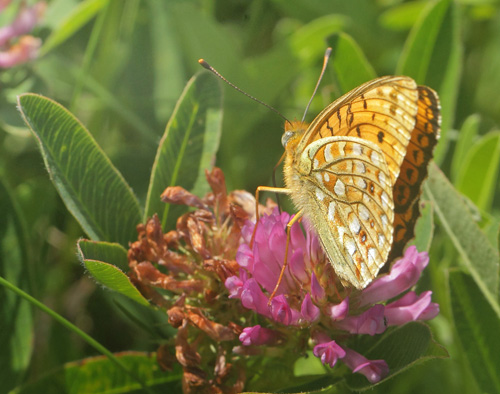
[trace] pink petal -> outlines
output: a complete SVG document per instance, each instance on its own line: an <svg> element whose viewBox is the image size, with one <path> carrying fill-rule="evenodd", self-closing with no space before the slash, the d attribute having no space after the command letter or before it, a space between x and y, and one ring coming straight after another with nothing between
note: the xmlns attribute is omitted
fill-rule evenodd
<svg viewBox="0 0 500 394"><path fill-rule="evenodd" d="M299 313L291 308L288 303L284 295L278 295L272 299L271 304L271 314L273 319L278 322L285 325L289 325L297 323L300 317Z"/></svg>
<svg viewBox="0 0 500 394"><path fill-rule="evenodd" d="M313 322L317 320L319 318L320 314L320 309L313 303L309 294L308 292L305 296L301 306L301 314L304 319L309 322Z"/></svg>
<svg viewBox="0 0 500 394"><path fill-rule="evenodd" d="M427 252L418 253L416 247L412 245L406 249L404 256L393 265L389 274L378 278L372 282L369 286L362 291L360 301L360 306L364 306L393 298L405 291L417 283L423 270L427 265L429 261Z"/></svg>
<svg viewBox="0 0 500 394"><path fill-rule="evenodd" d="M294 251L292 256L290 260L289 266L291 274L299 281L303 284L308 283L309 277L308 270L306 270L304 255L303 251L299 248Z"/></svg>
<svg viewBox="0 0 500 394"><path fill-rule="evenodd" d="M244 282L238 277L236 276L232 276L227 278L225 282L225 286L229 291L229 298L240 298L243 290L243 286Z"/></svg>
<svg viewBox="0 0 500 394"><path fill-rule="evenodd" d="M364 375L371 383L375 383L379 381L383 378L389 374L389 368L387 364L384 360L369 360L360 354L350 349L345 349L346 355L341 361L348 366L354 373L358 372Z"/></svg>
<svg viewBox="0 0 500 394"><path fill-rule="evenodd" d="M236 254L236 260L238 263L240 267L245 268L248 272L253 273L254 263L254 256L252 251L248 245L246 244L241 244L238 249L237 253Z"/></svg>
<svg viewBox="0 0 500 394"><path fill-rule="evenodd" d="M328 364L330 367L334 367L338 359L345 357L346 353L335 341L329 341L331 342L322 343L315 346L313 350L313 354L321 360L324 365Z"/></svg>
<svg viewBox="0 0 500 394"><path fill-rule="evenodd" d="M358 316L349 316L335 324L338 328L348 331L353 334L368 334L372 336L384 332L386 328L384 317L384 306L380 304L375 305Z"/></svg>
<svg viewBox="0 0 500 394"><path fill-rule="evenodd" d="M434 318L439 312L439 308L438 304L432 303L431 300L432 291L427 291L418 296L413 291L408 293L400 299L387 305L385 311L385 317L389 326L402 325L411 321L430 319Z"/></svg>
<svg viewBox="0 0 500 394"><path fill-rule="evenodd" d="M318 281L313 271L311 274L311 295L313 299L316 303L320 303L325 297L325 295L326 295L324 290Z"/></svg>
<svg viewBox="0 0 500 394"><path fill-rule="evenodd" d="M268 299L263 293L259 285L254 278L251 278L245 282L241 294L241 301L243 306L267 317L271 318L271 314L267 305Z"/></svg>
<svg viewBox="0 0 500 394"><path fill-rule="evenodd" d="M327 312L330 317L331 317L332 321L336 321L343 320L347 315L349 311L349 297L346 297L342 302L336 305L332 305L327 308Z"/></svg>
<svg viewBox="0 0 500 394"><path fill-rule="evenodd" d="M261 327L260 325L256 325L256 326L244 328L242 333L240 334L239 339L244 346L257 345L271 345L275 343L279 338L279 333L273 330Z"/></svg>

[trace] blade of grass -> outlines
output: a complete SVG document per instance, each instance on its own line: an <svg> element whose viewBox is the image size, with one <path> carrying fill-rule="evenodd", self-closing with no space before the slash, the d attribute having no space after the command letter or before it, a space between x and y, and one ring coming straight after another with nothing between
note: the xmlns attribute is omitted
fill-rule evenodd
<svg viewBox="0 0 500 394"><path fill-rule="evenodd" d="M153 393L136 373L128 367L111 352L102 345L66 319L49 308L22 290L0 276L0 284L18 295L31 304L47 314L56 321L82 338L85 342L102 354L108 357L114 364L132 377L141 385L142 389L149 393L153 394Z"/></svg>

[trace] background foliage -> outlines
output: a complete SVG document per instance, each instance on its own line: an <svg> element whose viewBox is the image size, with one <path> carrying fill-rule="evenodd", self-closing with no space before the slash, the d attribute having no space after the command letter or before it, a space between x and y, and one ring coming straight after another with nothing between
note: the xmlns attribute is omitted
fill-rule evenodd
<svg viewBox="0 0 500 394"><path fill-rule="evenodd" d="M188 80L200 70L197 59L203 57L239 87L279 109L289 119L300 118L315 84L326 45L334 46L334 58L306 119L310 119L341 93L377 75L405 74L439 91L443 109L443 134L436 153L436 163L453 184L447 184L438 169L433 169L424 193L434 210L437 224L430 249L431 261L423 286L432 289L443 313L430 323L437 341L449 349L450 359L425 362L376 387L376 392L499 392L500 384L495 372L499 370L498 239L500 198L498 176L500 153L500 49L500 8L494 0L427 1L259 0L179 1L141 0L52 0L36 33L44 40L40 57L29 64L0 72L0 259L0 274L84 330L111 351L155 351L158 338L170 334L165 319L118 294L100 288L79 265L75 246L78 238L88 236L67 209L47 175L36 142L16 110L16 95L29 91L43 94L64 105L82 122L134 192L124 188L120 198L134 222L141 219L141 207L157 204L148 194L149 179L160 139ZM0 289L0 348L0 379L9 389L26 382L34 382L68 362L99 354L76 335L6 290ZM271 112L224 86L224 115L217 163L225 172L229 189L242 188L253 192L257 185L270 185L272 169L283 151L280 142L282 120ZM93 369L75 371L71 364L65 372L72 371L84 381ZM54 388L63 377L60 373L48 380ZM126 245L130 235L120 234L114 240ZM10 14L2 13L0 22L7 25ZM125 362L135 366L134 353ZM106 230L101 240L114 231ZM88 139L86 148L96 143Z"/></svg>

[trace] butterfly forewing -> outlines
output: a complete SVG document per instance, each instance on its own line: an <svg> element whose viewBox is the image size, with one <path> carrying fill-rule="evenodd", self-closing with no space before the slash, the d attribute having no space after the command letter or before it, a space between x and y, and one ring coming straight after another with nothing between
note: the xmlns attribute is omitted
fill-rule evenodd
<svg viewBox="0 0 500 394"><path fill-rule="evenodd" d="M411 137L411 132L414 128L417 111L416 103L418 99L417 84L409 77L383 77L365 84L338 99L323 110L312 123L303 139L303 143L307 145L317 139L332 135L341 136L341 135L358 137L372 142L380 147L384 153L393 185L397 178L406 152L406 148Z"/></svg>
<svg viewBox="0 0 500 394"><path fill-rule="evenodd" d="M436 93L431 89L423 86L419 86L418 110L415 127L411 135L411 140L408 146L406 155L401 167L401 171L394 187L395 218L394 223L394 242L388 260L391 261L401 256L408 241L414 237L414 224L420 214L418 200L422 187L422 183L428 175L428 164L433 155L433 150L439 138L441 120L439 99Z"/></svg>

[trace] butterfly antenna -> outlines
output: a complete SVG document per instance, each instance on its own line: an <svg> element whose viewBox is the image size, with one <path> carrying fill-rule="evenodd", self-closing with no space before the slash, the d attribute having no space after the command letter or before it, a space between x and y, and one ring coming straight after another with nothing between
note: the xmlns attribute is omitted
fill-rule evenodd
<svg viewBox="0 0 500 394"><path fill-rule="evenodd" d="M312 95L307 105L303 116L302 121L303 122L305 118L313 99L314 98L316 94L323 77L331 55L332 49L331 47L328 47L325 52L323 63L322 71L321 72L314 90Z"/></svg>
<svg viewBox="0 0 500 394"><path fill-rule="evenodd" d="M198 61L201 66L210 71L234 89L260 104L264 106L277 114L283 119L287 122L291 124L291 122L283 115L276 109L268 104L267 104L251 95L247 93L232 83L224 77L215 69L203 59L199 59Z"/></svg>

